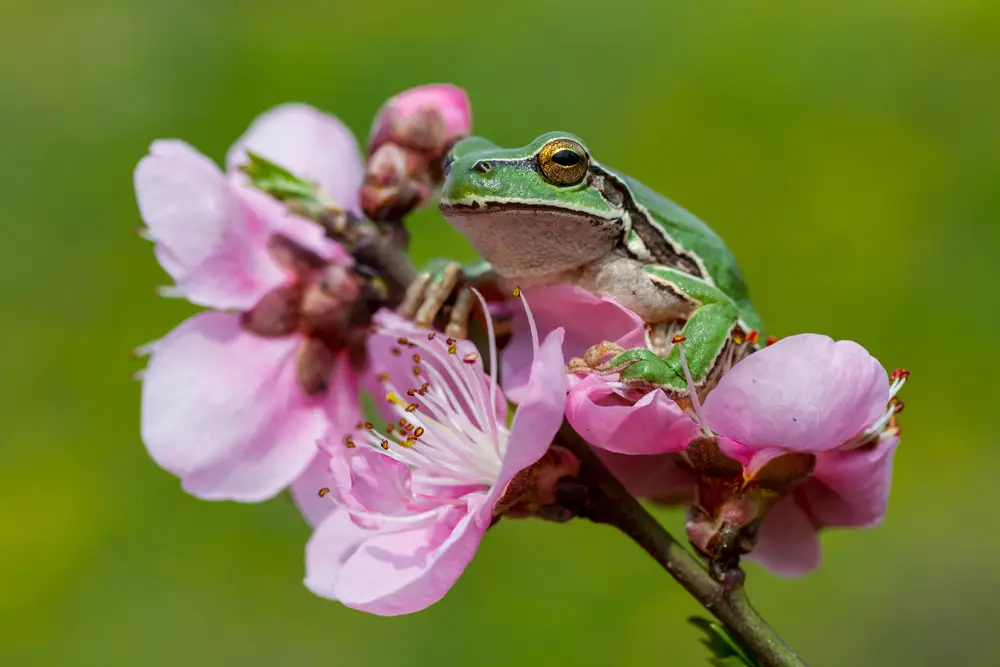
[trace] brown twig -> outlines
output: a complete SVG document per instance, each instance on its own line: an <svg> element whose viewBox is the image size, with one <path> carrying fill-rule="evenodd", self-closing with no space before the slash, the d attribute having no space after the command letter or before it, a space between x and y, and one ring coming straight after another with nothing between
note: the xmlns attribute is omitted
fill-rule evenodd
<svg viewBox="0 0 1000 667"><path fill-rule="evenodd" d="M569 424L564 422L556 442L572 452L581 461L581 480L585 482L588 490L585 499L577 497L571 504L583 502L584 506L578 508L580 515L593 521L614 526L627 535L650 555L702 605L722 622L731 634L765 667L805 667L805 663L792 651L753 608L747 598L743 585L743 572L738 569L729 570L721 581L714 579L703 565L662 527L613 475Z"/></svg>

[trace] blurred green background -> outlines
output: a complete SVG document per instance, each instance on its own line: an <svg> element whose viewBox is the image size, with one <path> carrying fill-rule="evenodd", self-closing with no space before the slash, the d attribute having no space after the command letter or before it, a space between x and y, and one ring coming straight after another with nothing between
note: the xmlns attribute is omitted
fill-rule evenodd
<svg viewBox="0 0 1000 667"><path fill-rule="evenodd" d="M412 85L445 80L466 87L473 99L476 130L502 144L522 145L544 130L563 129L581 134L599 159L635 176L699 214L722 234L740 260L765 321L776 334L812 331L860 341L888 366L912 369L890 513L878 530L826 533L824 565L803 580L782 580L750 565L750 593L762 612L813 665L983 665L1000 663L993 627L1000 614L996 412L1000 318L1000 49L1000 4L983 0L697 1L344 2L40 0L6 5L0 17L0 184L3 398L0 411L0 664L13 666L344 665L700 665L705 656L685 618L699 609L647 556L609 528L507 521L490 534L469 570L443 602L415 616L383 620L312 597L301 584L307 528L287 497L260 505L197 502L148 459L138 436L139 389L128 350L169 330L193 309L153 293L165 280L148 245L133 234L139 222L131 181L133 167L155 137L183 137L217 160L257 114L283 101L304 100L336 113L362 136L383 99ZM469 247L430 209L412 221L418 259L446 250L464 260ZM667 512L662 518L678 531L681 516Z"/></svg>

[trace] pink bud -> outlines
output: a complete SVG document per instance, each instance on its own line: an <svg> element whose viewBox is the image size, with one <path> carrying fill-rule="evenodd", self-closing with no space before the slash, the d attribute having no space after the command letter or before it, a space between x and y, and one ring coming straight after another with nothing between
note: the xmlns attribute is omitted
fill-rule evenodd
<svg viewBox="0 0 1000 667"><path fill-rule="evenodd" d="M369 153L374 153L383 143L392 142L430 156L442 156L455 141L468 135L471 131L471 106L467 95L463 89L449 84L431 84L406 90L391 98L380 108L373 125L369 141Z"/></svg>

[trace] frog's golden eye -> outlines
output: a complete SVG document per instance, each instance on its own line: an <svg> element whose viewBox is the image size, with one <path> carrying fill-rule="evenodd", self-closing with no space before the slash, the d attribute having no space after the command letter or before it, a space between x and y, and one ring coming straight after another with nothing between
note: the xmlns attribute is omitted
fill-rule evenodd
<svg viewBox="0 0 1000 667"><path fill-rule="evenodd" d="M555 185L564 186L575 185L584 179L588 170L588 159L585 149L577 142L567 139L555 139L544 145L538 154L539 166L545 179Z"/></svg>

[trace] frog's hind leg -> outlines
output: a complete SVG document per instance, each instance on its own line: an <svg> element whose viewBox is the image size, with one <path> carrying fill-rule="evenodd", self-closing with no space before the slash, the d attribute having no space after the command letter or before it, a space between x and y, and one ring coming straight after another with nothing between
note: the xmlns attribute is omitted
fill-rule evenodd
<svg viewBox="0 0 1000 667"><path fill-rule="evenodd" d="M719 289L704 281L679 271L665 267L651 266L644 269L650 281L660 289L667 291L674 298L686 298L695 302L696 306L677 336L673 340L669 351L662 360L650 351L630 350L609 362L610 366L621 368L621 380L628 382L648 383L662 388L673 397L683 397L689 393L688 382L681 359L681 343L693 384L700 393L719 378L726 363L732 356L733 337L738 327L738 311L731 299Z"/></svg>

